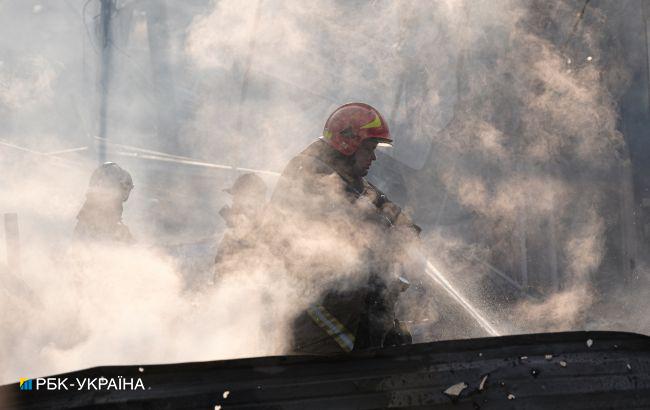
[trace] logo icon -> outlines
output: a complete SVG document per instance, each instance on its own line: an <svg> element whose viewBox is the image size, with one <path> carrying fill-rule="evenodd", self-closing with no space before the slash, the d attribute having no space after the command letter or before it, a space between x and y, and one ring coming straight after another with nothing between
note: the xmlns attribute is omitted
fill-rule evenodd
<svg viewBox="0 0 650 410"><path fill-rule="evenodd" d="M20 378L19 381L20 390L32 390L32 384L33 380L32 379L24 378Z"/></svg>

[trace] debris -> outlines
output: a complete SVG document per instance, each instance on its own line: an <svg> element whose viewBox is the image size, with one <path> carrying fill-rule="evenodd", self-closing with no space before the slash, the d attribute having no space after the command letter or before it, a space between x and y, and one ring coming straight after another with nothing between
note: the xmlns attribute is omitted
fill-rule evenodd
<svg viewBox="0 0 650 410"><path fill-rule="evenodd" d="M559 363L561 367L567 367L567 362L565 361L560 361Z"/></svg>
<svg viewBox="0 0 650 410"><path fill-rule="evenodd" d="M593 341L592 339L588 339L586 342L587 347L589 347L589 348L593 345Z"/></svg>
<svg viewBox="0 0 650 410"><path fill-rule="evenodd" d="M223 398L226 399L227 399L230 393L231 392L227 390L223 392Z"/></svg>
<svg viewBox="0 0 650 410"><path fill-rule="evenodd" d="M483 377L480 382L479 387L479 391L483 391L485 389L485 385L487 381L489 374L484 376Z"/></svg>
<svg viewBox="0 0 650 410"><path fill-rule="evenodd" d="M478 354L479 357L482 357L483 354L480 352Z"/></svg>
<svg viewBox="0 0 650 410"><path fill-rule="evenodd" d="M458 398L463 390L469 386L466 383L462 382L455 384L446 389L443 393L453 398Z"/></svg>
<svg viewBox="0 0 650 410"><path fill-rule="evenodd" d="M514 400L515 399L515 395L511 393L509 393L507 397L509 401L510 400Z"/></svg>
<svg viewBox="0 0 650 410"><path fill-rule="evenodd" d="M138 370L141 374L142 373L144 372L144 368L143 367L139 367Z"/></svg>
<svg viewBox="0 0 650 410"><path fill-rule="evenodd" d="M539 372L541 371L535 368L534 368L532 369L531 370L531 375L535 378L537 378L541 372Z"/></svg>
<svg viewBox="0 0 650 410"><path fill-rule="evenodd" d="M552 360L553 356L552 354L546 354L545 357L545 359L549 361Z"/></svg>
<svg viewBox="0 0 650 410"><path fill-rule="evenodd" d="M592 56L588 56L587 59L587 61L592 61L593 59L593 57Z"/></svg>
<svg viewBox="0 0 650 410"><path fill-rule="evenodd" d="M626 366L628 370L632 370L632 368L630 364L628 364L630 363L626 364Z"/></svg>
<svg viewBox="0 0 650 410"><path fill-rule="evenodd" d="M528 356L522 356L521 355L520 360L527 360L528 358Z"/></svg>
<svg viewBox="0 0 650 410"><path fill-rule="evenodd" d="M403 292L407 290L410 286L410 282L405 278L401 276L399 276L398 279L398 284L401 292Z"/></svg>

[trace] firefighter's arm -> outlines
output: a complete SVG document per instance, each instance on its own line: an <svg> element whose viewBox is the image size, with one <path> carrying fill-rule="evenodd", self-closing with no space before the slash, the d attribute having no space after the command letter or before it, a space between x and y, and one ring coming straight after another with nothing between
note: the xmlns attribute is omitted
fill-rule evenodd
<svg viewBox="0 0 650 410"><path fill-rule="evenodd" d="M419 226L415 224L407 213L403 212L401 208L394 203L387 200L381 207L380 212L385 215L387 219L391 221L393 226L411 228L418 236L422 230Z"/></svg>
<svg viewBox="0 0 650 410"><path fill-rule="evenodd" d="M409 215L405 212L396 204L388 199L387 196L372 184L365 180L366 188L366 192L364 193L375 206L383 218L388 222L391 227L404 227L412 230L418 237L422 229L413 222Z"/></svg>

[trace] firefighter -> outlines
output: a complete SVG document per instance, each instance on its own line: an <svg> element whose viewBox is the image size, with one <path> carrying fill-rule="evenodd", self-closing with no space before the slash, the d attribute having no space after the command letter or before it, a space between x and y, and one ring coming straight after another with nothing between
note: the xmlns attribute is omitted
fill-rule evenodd
<svg viewBox="0 0 650 410"><path fill-rule="evenodd" d="M376 158L375 151L378 145L390 145L392 140L386 121L375 108L363 103L350 103L337 108L327 120L322 135L288 163L279 180L271 200L275 253L283 255L288 273L295 276L312 299L308 308L297 316L293 324L292 352L302 354L332 354L385 346L411 343L410 334L395 317L395 307L400 293L408 287L408 280L400 275L400 248L416 238L420 230L407 216L378 189L364 178Z"/></svg>
<svg viewBox="0 0 650 410"><path fill-rule="evenodd" d="M246 173L236 179L231 188L223 190L232 196L231 206L225 205L219 213L226 223L226 228L217 250L215 260L215 281L232 269L231 264L241 264L237 257L245 250L252 248L254 240L252 233L259 223L260 214L266 203L267 186L260 176L253 173Z"/></svg>
<svg viewBox="0 0 650 410"><path fill-rule="evenodd" d="M134 240L128 228L122 221L123 205L128 199L131 192L134 187L131 175L117 164L113 162L106 162L96 169L91 176L85 202L77 216L77 222L74 232L75 238L82 241L110 241L126 243L132 243Z"/></svg>

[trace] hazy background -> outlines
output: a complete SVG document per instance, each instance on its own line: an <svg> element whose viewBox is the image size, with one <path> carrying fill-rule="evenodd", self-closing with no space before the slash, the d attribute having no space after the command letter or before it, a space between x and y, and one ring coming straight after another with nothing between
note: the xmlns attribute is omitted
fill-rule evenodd
<svg viewBox="0 0 650 410"><path fill-rule="evenodd" d="M297 308L290 302L302 291L265 264L239 272L217 287L211 286L211 262L224 225L217 212L230 198L221 191L247 170L257 170L272 188L285 163L321 133L325 119L336 106L355 100L375 105L389 121L396 145L382 152L369 177L421 224L424 252L431 263L499 334L598 328L649 333L648 253L650 192L647 0L576 1L454 0L400 2L382 1L187 1L119 0L111 3L109 41L102 34L101 1L4 1L0 6L0 213L18 213L21 245L21 267L0 266L0 382L99 365L204 360L283 353L286 321ZM91 174L101 151L98 135L106 136L106 156L132 172L135 188L125 207L124 220L140 244L134 247L94 247L92 251L70 248L71 233ZM416 279L427 282L430 303L411 325L417 341L486 336L487 332L432 275L430 268ZM101 106L106 106L105 131L101 131ZM0 245L0 264L8 258Z"/></svg>

